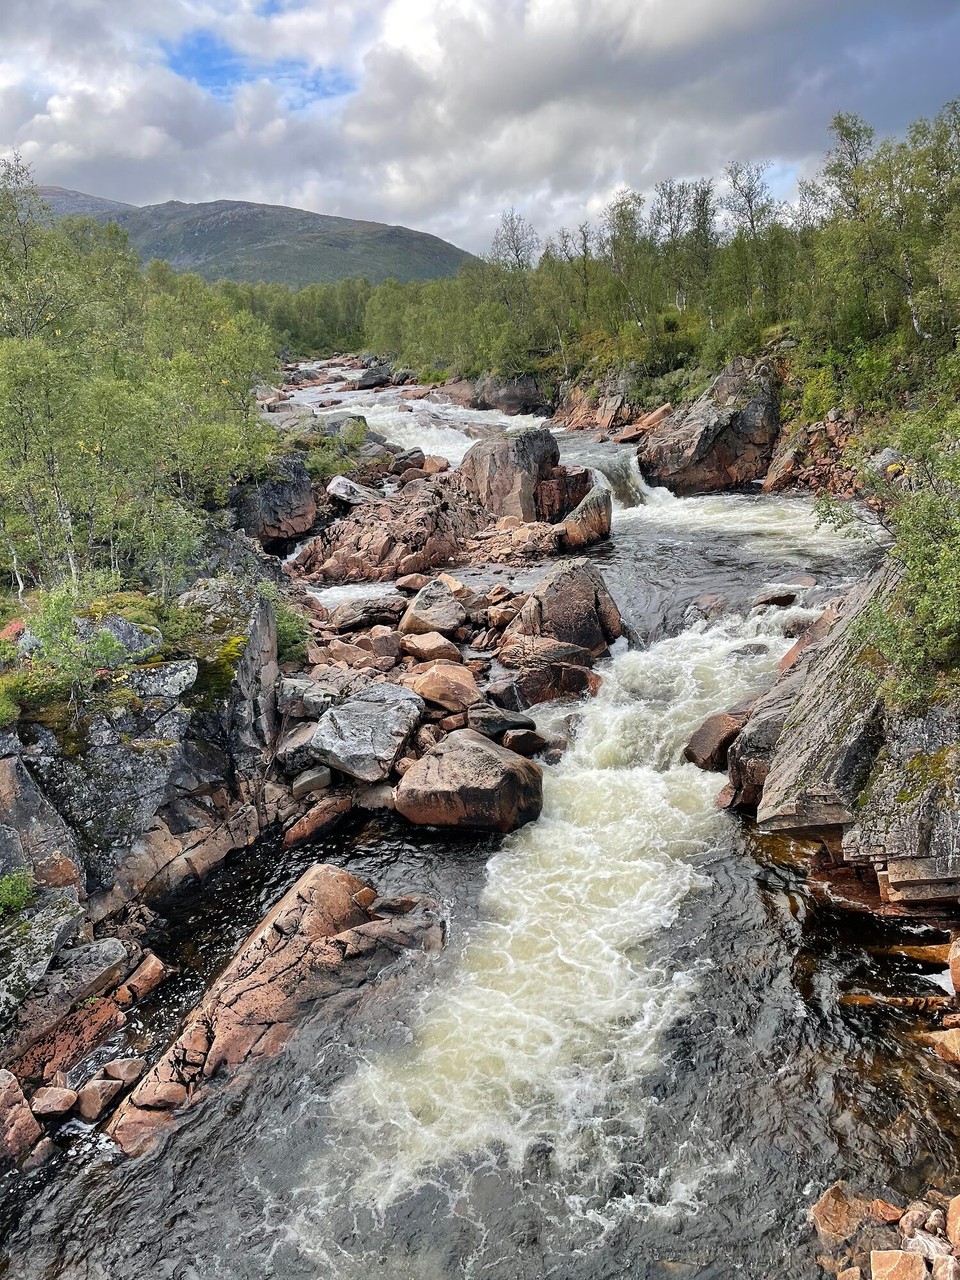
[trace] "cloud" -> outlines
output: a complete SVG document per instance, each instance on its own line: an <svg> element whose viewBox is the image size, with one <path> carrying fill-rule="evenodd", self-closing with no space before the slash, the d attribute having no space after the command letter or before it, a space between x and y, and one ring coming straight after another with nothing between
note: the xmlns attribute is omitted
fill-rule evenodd
<svg viewBox="0 0 960 1280"><path fill-rule="evenodd" d="M0 20L0 135L30 160L40 180L142 204L167 199L246 198L422 227L474 249L486 247L501 208L515 203L546 233L596 212L621 183L646 190L662 177L717 173L730 158L774 160L782 188L815 165L834 111L855 110L889 133L936 109L954 93L960 11L937 0L807 0L801 5L774 5L762 0L499 0L123 0L4 0Z"/></svg>

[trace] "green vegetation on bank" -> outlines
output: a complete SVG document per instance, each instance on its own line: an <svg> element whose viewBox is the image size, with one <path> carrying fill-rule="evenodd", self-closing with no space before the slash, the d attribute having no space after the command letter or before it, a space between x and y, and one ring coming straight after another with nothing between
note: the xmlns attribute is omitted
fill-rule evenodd
<svg viewBox="0 0 960 1280"><path fill-rule="evenodd" d="M268 472L278 452L278 434L257 413L254 390L276 367L277 338L269 327L221 290L155 262L144 271L120 230L79 217L52 224L25 167L17 161L0 162L0 584L7 594L0 618L18 617L28 625L27 648L15 631L0 641L0 723L84 696L124 659L122 649L97 619L110 613L159 632L165 649L175 651L189 621L175 605L174 597L202 564L202 548L213 510L224 504L234 483Z"/></svg>

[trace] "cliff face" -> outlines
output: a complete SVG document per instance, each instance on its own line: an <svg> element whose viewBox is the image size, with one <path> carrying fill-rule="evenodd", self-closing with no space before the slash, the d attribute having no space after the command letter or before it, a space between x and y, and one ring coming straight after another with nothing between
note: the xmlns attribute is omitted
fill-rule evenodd
<svg viewBox="0 0 960 1280"><path fill-rule="evenodd" d="M0 737L0 875L28 869L36 889L34 899L0 926L0 1061L12 1061L31 1051L28 1074L40 1071L64 1048L53 1040L77 1003L114 987L134 972L143 954L126 929L112 937L113 917L128 905L152 900L190 876L200 877L233 849L247 845L272 817L262 786L276 738L276 629L271 605L255 590L222 580L200 582L181 601L203 615L208 641L197 658L135 666L117 678L107 702L92 709L80 708L56 726L34 723ZM106 1021L119 1026L124 1017L118 1005ZM102 935L92 942L94 924Z"/></svg>
<svg viewBox="0 0 960 1280"><path fill-rule="evenodd" d="M896 570L890 564L846 598L824 637L810 646L759 701L729 752L729 801L733 808L755 811L760 830L820 841L834 863L873 872L882 901L925 908L960 898L960 708L955 701L936 702L921 714L885 704L878 693L882 671L859 626L870 604L888 599L896 584Z"/></svg>

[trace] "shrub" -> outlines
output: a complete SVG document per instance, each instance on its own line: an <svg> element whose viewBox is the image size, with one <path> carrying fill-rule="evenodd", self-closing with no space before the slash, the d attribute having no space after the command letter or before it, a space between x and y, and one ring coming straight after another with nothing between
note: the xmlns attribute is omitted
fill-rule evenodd
<svg viewBox="0 0 960 1280"><path fill-rule="evenodd" d="M0 877L0 918L21 911L33 897L34 883L33 875L29 868L22 868Z"/></svg>
<svg viewBox="0 0 960 1280"><path fill-rule="evenodd" d="M305 620L299 612L280 600L275 605L277 632L278 662L301 662L305 659L307 644L310 638L310 633Z"/></svg>

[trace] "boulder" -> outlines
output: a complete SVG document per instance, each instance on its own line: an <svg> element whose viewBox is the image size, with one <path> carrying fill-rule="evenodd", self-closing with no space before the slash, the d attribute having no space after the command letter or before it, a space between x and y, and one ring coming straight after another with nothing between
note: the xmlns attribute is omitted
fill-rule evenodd
<svg viewBox="0 0 960 1280"><path fill-rule="evenodd" d="M147 1063L145 1059L137 1057L130 1057L111 1060L103 1068L104 1075L108 1078L121 1081L125 1085L132 1084L143 1075L147 1068Z"/></svg>
<svg viewBox="0 0 960 1280"><path fill-rule="evenodd" d="M682 496L746 486L766 475L781 428L774 376L768 365L738 357L724 369L704 394L689 407L666 418L640 437L637 456L644 476Z"/></svg>
<svg viewBox="0 0 960 1280"><path fill-rule="evenodd" d="M495 517L514 516L525 522L543 519L537 493L539 484L550 479L559 463L559 447L553 434L545 427L514 432L479 441L468 450L457 472L461 487Z"/></svg>
<svg viewBox="0 0 960 1280"><path fill-rule="evenodd" d="M158 653L162 646L162 635L156 628L140 626L121 616L106 616L101 618L80 617L75 620L76 629L80 639L92 646L107 646L106 650L99 655L100 665L112 669L130 662L143 661Z"/></svg>
<svg viewBox="0 0 960 1280"><path fill-rule="evenodd" d="M927 1280L930 1274L923 1257L918 1254L896 1250L872 1250L870 1254L871 1280Z"/></svg>
<svg viewBox="0 0 960 1280"><path fill-rule="evenodd" d="M534 588L520 612L504 631L504 646L527 636L541 636L577 646L597 658L606 654L610 642L625 633L622 619L601 575L587 560L578 559L561 563Z"/></svg>
<svg viewBox="0 0 960 1280"><path fill-rule="evenodd" d="M351 506L361 506L373 503L379 503L383 501L383 495L368 486L363 485L345 476L339 475L332 478L325 488L328 496Z"/></svg>
<svg viewBox="0 0 960 1280"><path fill-rule="evenodd" d="M330 787L332 780L331 770L323 766L318 766L306 770L298 775L291 785L291 794L295 800L299 800L318 791L325 790Z"/></svg>
<svg viewBox="0 0 960 1280"><path fill-rule="evenodd" d="M98 1120L111 1103L125 1088L124 1081L103 1077L96 1077L79 1089L77 1097L77 1109L81 1117L89 1121Z"/></svg>
<svg viewBox="0 0 960 1280"><path fill-rule="evenodd" d="M358 990L407 949L437 950L443 945L443 927L437 904L416 897L383 901L367 884L342 869L321 865L311 867L268 913L185 1022L176 1040L124 1101L106 1130L129 1155L143 1153L174 1119L172 1112L207 1097L217 1077L227 1077L244 1063L273 1056L282 1048L302 1020L321 1011L328 1002L333 1009L348 991L354 999Z"/></svg>
<svg viewBox="0 0 960 1280"><path fill-rule="evenodd" d="M399 631L404 635L423 635L437 632L442 636L450 636L467 622L467 612L448 585L439 579L435 579L421 589L408 606L399 623Z"/></svg>
<svg viewBox="0 0 960 1280"><path fill-rule="evenodd" d="M390 591L384 594L356 598L344 601L332 610L329 621L331 627L341 633L367 629L377 625L395 625L407 607L407 600L398 592Z"/></svg>
<svg viewBox="0 0 960 1280"><path fill-rule="evenodd" d="M376 782L386 779L409 736L419 723L424 713L424 701L411 690L397 685L382 683L370 686L325 713L318 723L312 737L309 750L314 761L366 782Z"/></svg>
<svg viewBox="0 0 960 1280"><path fill-rule="evenodd" d="M850 1189L847 1183L841 1180L826 1189L810 1210L810 1219L822 1245L833 1249L851 1239L872 1216L871 1202Z"/></svg>
<svg viewBox="0 0 960 1280"><path fill-rule="evenodd" d="M36 1090L30 1098L30 1108L35 1116L45 1119L58 1119L70 1113L77 1103L78 1095L74 1090L68 1088L52 1086L46 1086Z"/></svg>
<svg viewBox="0 0 960 1280"><path fill-rule="evenodd" d="M548 740L542 735L534 730L525 728L521 729L514 728L506 730L502 739L502 745L509 750L525 756L533 756L545 750L549 744Z"/></svg>
<svg viewBox="0 0 960 1280"><path fill-rule="evenodd" d="M327 797L311 807L307 813L289 828L284 835L283 848L291 848L319 836L332 828L351 811L353 802L349 794Z"/></svg>
<svg viewBox="0 0 960 1280"><path fill-rule="evenodd" d="M389 385L391 381L391 368L387 365L382 366L373 366L360 372L357 378L356 387L358 391L371 390Z"/></svg>
<svg viewBox="0 0 960 1280"><path fill-rule="evenodd" d="M419 662L425 662L443 660L454 662L463 661L458 646L435 630L427 633L403 635L400 646L403 652L413 657Z"/></svg>
<svg viewBox="0 0 960 1280"><path fill-rule="evenodd" d="M0 1168L5 1163L17 1163L42 1136L42 1131L27 1103L17 1078L7 1070L0 1070Z"/></svg>
<svg viewBox="0 0 960 1280"><path fill-rule="evenodd" d="M542 772L539 766L470 729L452 732L406 771L396 789L396 810L408 820L418 825L470 828L507 832L539 818L542 807Z"/></svg>
<svg viewBox="0 0 960 1280"><path fill-rule="evenodd" d="M530 375L523 375L512 378L504 378L489 374L477 381L473 390L472 407L482 410L495 410L511 416L534 414L547 411L548 406L545 398Z"/></svg>
<svg viewBox="0 0 960 1280"><path fill-rule="evenodd" d="M684 758L705 771L722 772L726 770L729 748L749 719L754 699L750 702L727 712L716 713L708 718L692 737L683 752Z"/></svg>
<svg viewBox="0 0 960 1280"><path fill-rule="evenodd" d="M276 762L280 769L288 775L300 775L312 767L313 759L311 747L316 726L315 721L305 721L294 724L283 736L276 749Z"/></svg>
<svg viewBox="0 0 960 1280"><path fill-rule="evenodd" d="M612 496L609 489L599 486L594 486L587 495L563 522L562 547L566 550L577 550L610 537L612 518Z"/></svg>
<svg viewBox="0 0 960 1280"><path fill-rule="evenodd" d="M411 686L416 694L428 702L454 712L463 711L483 700L474 676L469 669L458 663L439 661L433 664L430 669L412 678Z"/></svg>
<svg viewBox="0 0 960 1280"><path fill-rule="evenodd" d="M488 703L470 707L467 714L469 728L494 740L500 740L508 730L536 730L536 722L530 717L516 711L511 711L498 706L493 706Z"/></svg>
<svg viewBox="0 0 960 1280"><path fill-rule="evenodd" d="M238 516L241 527L266 547L304 535L313 525L317 516L317 506L314 498L312 482L303 460L294 454L278 460L274 468L274 476L242 490L238 505Z"/></svg>

